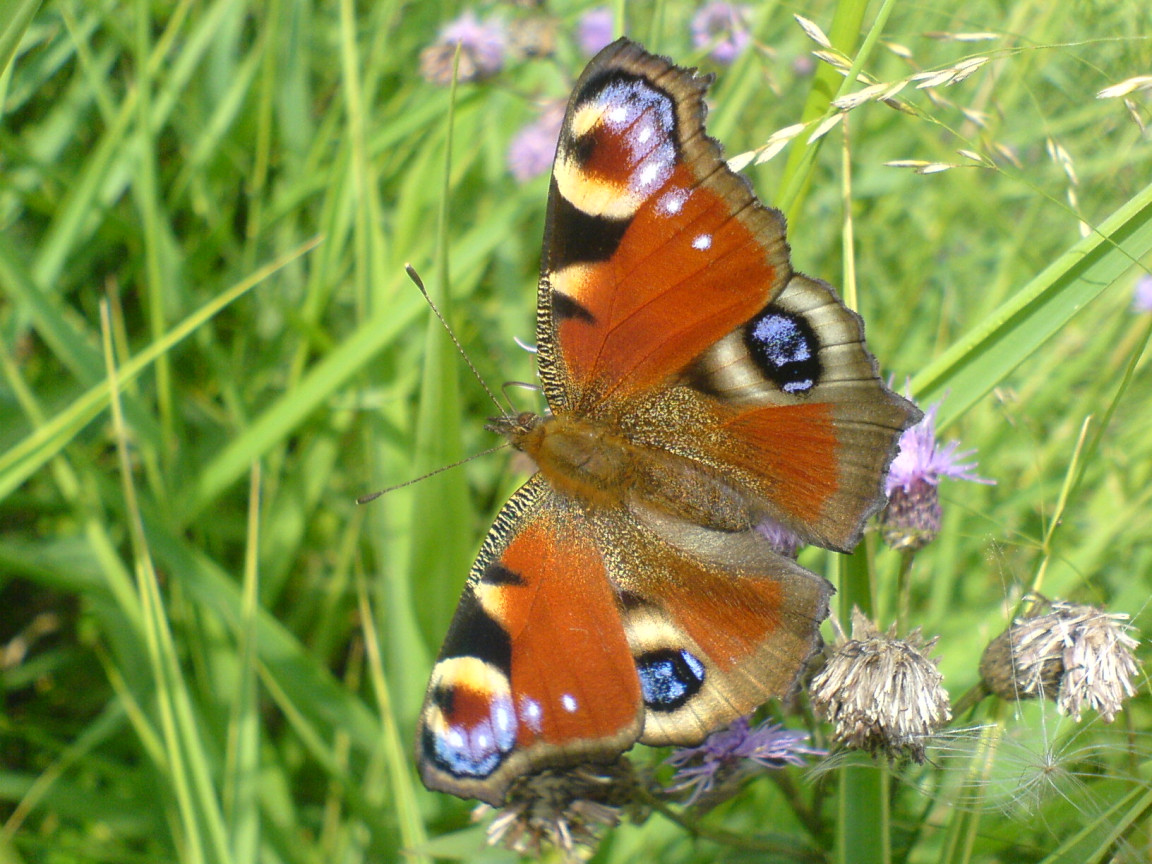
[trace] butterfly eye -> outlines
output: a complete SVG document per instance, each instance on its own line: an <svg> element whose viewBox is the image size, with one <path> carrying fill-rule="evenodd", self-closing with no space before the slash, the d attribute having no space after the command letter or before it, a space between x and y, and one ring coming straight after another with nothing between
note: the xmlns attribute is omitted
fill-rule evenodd
<svg viewBox="0 0 1152 864"><path fill-rule="evenodd" d="M803 394L811 390L819 380L822 370L818 356L819 342L812 328L804 318L773 307L769 307L747 325L746 334L747 347L763 373L787 394Z"/></svg>
<svg viewBox="0 0 1152 864"><path fill-rule="evenodd" d="M684 705L702 686L705 676L705 667L694 655L683 649L660 649L642 654L635 658L636 666L639 675L644 702L652 710L670 712Z"/></svg>

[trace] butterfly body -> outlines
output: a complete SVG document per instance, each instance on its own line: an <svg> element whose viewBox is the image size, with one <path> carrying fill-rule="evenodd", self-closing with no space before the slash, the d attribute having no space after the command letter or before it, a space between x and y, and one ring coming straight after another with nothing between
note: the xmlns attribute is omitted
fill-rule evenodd
<svg viewBox="0 0 1152 864"><path fill-rule="evenodd" d="M613 759L634 743L688 745L789 689L816 647L832 588L826 581L777 553L759 527L771 521L808 542L847 551L858 542L865 519L883 504L883 481L899 435L920 413L884 386L863 341L863 325L826 284L791 271L782 215L757 201L746 181L731 172L703 128L705 80L622 39L594 58L574 88L558 146L550 190L537 315L538 362L548 413L493 418L487 426L532 458L539 471L506 503L482 546L435 667L420 721L417 756L426 786L499 805L515 780L545 768Z"/></svg>

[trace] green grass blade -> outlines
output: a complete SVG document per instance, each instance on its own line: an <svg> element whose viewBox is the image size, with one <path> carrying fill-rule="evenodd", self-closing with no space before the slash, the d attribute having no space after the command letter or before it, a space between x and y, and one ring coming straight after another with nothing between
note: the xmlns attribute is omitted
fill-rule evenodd
<svg viewBox="0 0 1152 864"><path fill-rule="evenodd" d="M941 426L964 413L1062 329L1079 312L1132 268L1133 263L1152 253L1152 185L1148 186L1102 223L1097 230L1073 246L988 317L914 377L911 385L918 398L926 402L949 396L938 414Z"/></svg>
<svg viewBox="0 0 1152 864"><path fill-rule="evenodd" d="M1078 832L1053 853L1042 860L1041 864L1095 864L1113 852L1116 842L1131 830L1138 822L1147 818L1152 811L1152 790L1145 788L1135 788Z"/></svg>
<svg viewBox="0 0 1152 864"><path fill-rule="evenodd" d="M40 7L42 0L4 0L0 5L0 74L6 74L24 35L36 12Z"/></svg>

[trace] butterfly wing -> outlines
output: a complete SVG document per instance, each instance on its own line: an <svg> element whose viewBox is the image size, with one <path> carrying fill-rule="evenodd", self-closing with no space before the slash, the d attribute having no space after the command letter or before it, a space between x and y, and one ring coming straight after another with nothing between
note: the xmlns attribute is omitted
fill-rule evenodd
<svg viewBox="0 0 1152 864"><path fill-rule="evenodd" d="M580 509L561 496L537 475L518 491L502 509L478 556L433 672L418 728L417 761L426 787L501 805L511 781L548 765L612 759L638 739L643 715L640 687L623 626L618 596L611 585L593 530Z"/></svg>
<svg viewBox="0 0 1152 864"><path fill-rule="evenodd" d="M654 745L695 745L714 730L752 712L770 698L787 696L806 661L820 647L819 624L827 615L831 584L775 552L759 532L722 532L687 523L653 509L637 512L605 514L598 528L612 539L607 543L609 570L622 598L625 629L640 682L645 711L642 743Z"/></svg>
<svg viewBox="0 0 1152 864"><path fill-rule="evenodd" d="M538 359L544 390L552 410L592 416L661 385L737 326L752 317L788 280L790 269L782 215L759 205L745 181L724 167L717 143L703 133L703 96L708 83L622 38L593 59L575 86L561 131L550 189L539 294Z"/></svg>
<svg viewBox="0 0 1152 864"><path fill-rule="evenodd" d="M775 518L807 541L844 551L856 545L865 520L883 504L883 480L901 432L920 417L918 409L886 388L864 343L862 322L825 283L792 273L782 214L758 202L747 182L726 167L718 144L705 134L703 97L708 81L621 39L596 56L575 86L561 134L551 186L539 298L538 339L541 380L552 411L605 421L626 431L634 444L687 459L700 471L732 486L748 523Z"/></svg>

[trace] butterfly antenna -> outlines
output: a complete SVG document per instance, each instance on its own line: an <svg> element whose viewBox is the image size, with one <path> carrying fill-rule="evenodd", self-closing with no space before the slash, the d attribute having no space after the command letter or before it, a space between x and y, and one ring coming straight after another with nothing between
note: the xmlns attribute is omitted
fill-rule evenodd
<svg viewBox="0 0 1152 864"><path fill-rule="evenodd" d="M426 302L440 322L465 362L483 389L494 403L503 416L512 413L510 408L506 408L498 400L473 364L448 322L429 295L421 278L411 264L405 263L405 269L406 273L420 291ZM449 465L439 470L454 467L454 465ZM413 482L422 478L416 478Z"/></svg>
<svg viewBox="0 0 1152 864"><path fill-rule="evenodd" d="M356 504L361 505L366 504L394 491L422 481L448 470L465 464L477 458L494 453L507 447L509 443L504 443L469 456L465 458L438 468L432 471L399 484L371 493L356 498Z"/></svg>

